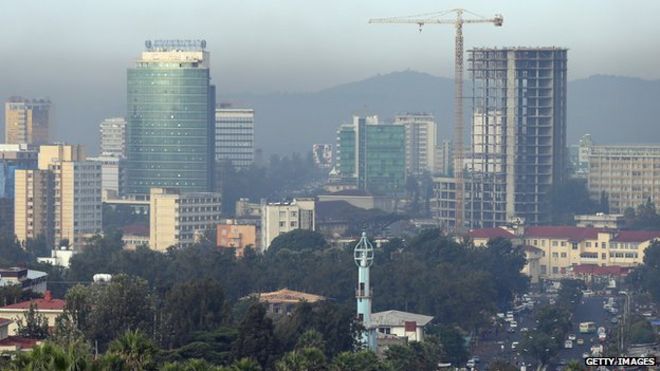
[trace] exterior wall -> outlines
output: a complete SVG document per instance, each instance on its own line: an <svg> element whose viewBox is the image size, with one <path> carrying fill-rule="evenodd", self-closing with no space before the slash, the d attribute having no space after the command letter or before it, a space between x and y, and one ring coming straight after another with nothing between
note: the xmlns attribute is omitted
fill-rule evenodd
<svg viewBox="0 0 660 371"><path fill-rule="evenodd" d="M111 156L122 158L126 158L126 120L123 118L109 118L102 121L99 127L100 133L100 146L101 154Z"/></svg>
<svg viewBox="0 0 660 371"><path fill-rule="evenodd" d="M82 145L77 145L58 144L54 145L43 145L39 146L38 163L38 168L41 170L48 170L51 163L55 163L63 161L84 161L86 157L85 158L84 150Z"/></svg>
<svg viewBox="0 0 660 371"><path fill-rule="evenodd" d="M49 171L41 170L16 170L15 175L14 222L14 233L20 242L24 242L28 239L33 239L43 234L47 241L53 237L54 231L54 215L52 194L53 182L52 176Z"/></svg>
<svg viewBox="0 0 660 371"><path fill-rule="evenodd" d="M129 68L127 74L127 106L128 110L127 125L127 192L133 194L148 194L151 187L171 187L180 189L185 192L199 192L209 191L213 188L214 158L214 131L215 89L210 83L209 54L202 50L177 51L167 50L150 50L142 53L134 68Z"/></svg>
<svg viewBox="0 0 660 371"><path fill-rule="evenodd" d="M12 320L13 322L9 324L8 328L8 332L10 336L16 336L18 328L18 321L23 321L25 324L25 315L29 309L14 309L0 308L0 317L5 318ZM63 313L63 310L37 310L38 313L44 315L48 322L48 327L54 327L56 323L55 321L57 317Z"/></svg>
<svg viewBox="0 0 660 371"><path fill-rule="evenodd" d="M595 145L590 147L590 151L588 159L588 189L592 199L599 200L603 195L607 196L610 212L615 213L623 213L626 208L635 208L649 200L658 203L660 199L660 145Z"/></svg>
<svg viewBox="0 0 660 371"><path fill-rule="evenodd" d="M217 108L215 111L215 159L220 162L224 161L228 161L235 167L242 168L249 167L254 162L255 150L255 139L254 120L255 114L253 109L225 108Z"/></svg>
<svg viewBox="0 0 660 371"><path fill-rule="evenodd" d="M218 247L224 247L235 248L237 257L243 256L244 247L251 246L256 249L257 247L257 233L255 225L238 225L228 220L228 223L222 224L218 224L216 228L217 238L216 242Z"/></svg>
<svg viewBox="0 0 660 371"><path fill-rule="evenodd" d="M429 114L407 114L396 116L394 123L403 125L405 129L405 141L406 171L409 174L420 175L426 172L431 173L436 169L436 165L437 127L433 116Z"/></svg>
<svg viewBox="0 0 660 371"><path fill-rule="evenodd" d="M453 159L452 142L448 140L443 140L436 149L436 157L434 173L438 174L447 175L451 175L453 172Z"/></svg>
<svg viewBox="0 0 660 371"><path fill-rule="evenodd" d="M33 150L29 149L27 145L0 145L0 232L6 232L12 234L14 231L14 207L15 199L14 195L15 185L15 174L16 170L25 169L36 169L37 165L37 152Z"/></svg>
<svg viewBox="0 0 660 371"><path fill-rule="evenodd" d="M101 168L101 185L103 200L105 201L107 197L111 195L115 197L122 195L125 187L125 160L119 157L103 155L98 157L88 158L88 160L100 164Z"/></svg>
<svg viewBox="0 0 660 371"><path fill-rule="evenodd" d="M194 243L202 233L216 225L220 217L221 201L221 195L217 193L205 192L196 192L182 193L174 189L152 188L150 194L150 233L149 242L150 248L160 251L164 251L171 246L186 247Z"/></svg>
<svg viewBox="0 0 660 371"><path fill-rule="evenodd" d="M5 143L46 144L49 140L50 108L51 103L47 100L34 100L18 97L11 97L5 104Z"/></svg>
<svg viewBox="0 0 660 371"><path fill-rule="evenodd" d="M266 204L262 205L261 240L261 252L267 250L273 240L281 234L298 229L315 230L315 201L312 199L295 199L290 203L286 203Z"/></svg>

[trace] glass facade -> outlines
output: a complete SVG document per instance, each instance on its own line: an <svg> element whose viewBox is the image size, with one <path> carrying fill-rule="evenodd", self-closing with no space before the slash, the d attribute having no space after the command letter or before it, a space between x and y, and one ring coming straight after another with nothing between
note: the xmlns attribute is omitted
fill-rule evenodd
<svg viewBox="0 0 660 371"><path fill-rule="evenodd" d="M210 84L209 68L200 66L199 62L183 62L176 60L171 62L161 61L139 61L137 66L128 70L127 79L128 97L127 166L127 179L126 192L134 194L148 194L151 187L179 188L183 191L211 191L213 181L215 88Z"/></svg>

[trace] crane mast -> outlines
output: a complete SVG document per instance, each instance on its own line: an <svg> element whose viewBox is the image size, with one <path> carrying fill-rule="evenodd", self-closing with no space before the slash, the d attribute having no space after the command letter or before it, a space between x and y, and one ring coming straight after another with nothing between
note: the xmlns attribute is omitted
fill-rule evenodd
<svg viewBox="0 0 660 371"><path fill-rule="evenodd" d="M464 175L464 147L463 86L464 58L463 23L493 23L497 28L503 25L503 17L497 13L493 19L488 19L466 10L458 8L446 11L401 17L380 18L370 19L368 23L418 24L420 32L425 24L453 24L455 28L455 64L454 87L454 142L453 146L455 190L455 230L458 234L464 230L464 190L465 186ZM464 19L463 13L468 13L477 18ZM455 19L441 18L455 12Z"/></svg>

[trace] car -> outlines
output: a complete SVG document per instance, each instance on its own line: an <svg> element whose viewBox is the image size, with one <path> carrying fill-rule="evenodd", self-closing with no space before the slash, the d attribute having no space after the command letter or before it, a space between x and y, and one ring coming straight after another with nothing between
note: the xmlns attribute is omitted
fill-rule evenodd
<svg viewBox="0 0 660 371"><path fill-rule="evenodd" d="M515 328L509 327L507 329L508 334L509 333L514 333L516 332Z"/></svg>
<svg viewBox="0 0 660 371"><path fill-rule="evenodd" d="M503 319L505 318L505 314L503 313L498 313L496 314L497 318Z"/></svg>
<svg viewBox="0 0 660 371"><path fill-rule="evenodd" d="M573 344L572 340L566 340L564 344L564 348L567 349L571 349L573 348Z"/></svg>
<svg viewBox="0 0 660 371"><path fill-rule="evenodd" d="M510 327L513 328L517 328L517 323L516 321L512 321L511 323L510 321Z"/></svg>
<svg viewBox="0 0 660 371"><path fill-rule="evenodd" d="M576 340L576 335L574 334L569 334L568 337L569 340L574 341Z"/></svg>
<svg viewBox="0 0 660 371"><path fill-rule="evenodd" d="M613 317L610 321L612 324L616 324L618 323L618 319L617 317Z"/></svg>
<svg viewBox="0 0 660 371"><path fill-rule="evenodd" d="M578 338L577 340L577 344L579 345L583 345L584 344L584 340L582 338Z"/></svg>
<svg viewBox="0 0 660 371"><path fill-rule="evenodd" d="M473 356L472 359L473 359L475 363L480 363L480 357L478 356Z"/></svg>
<svg viewBox="0 0 660 371"><path fill-rule="evenodd" d="M645 312L641 314L643 315L642 316L649 318L647 317L653 317L653 313L651 312Z"/></svg>
<svg viewBox="0 0 660 371"><path fill-rule="evenodd" d="M520 329L520 332L527 332L530 330L526 327L524 327Z"/></svg>
<svg viewBox="0 0 660 371"><path fill-rule="evenodd" d="M517 347L519 344L519 342L517 341L515 341L511 343L511 349L513 350L517 349Z"/></svg>
<svg viewBox="0 0 660 371"><path fill-rule="evenodd" d="M474 360L472 359L471 359L467 361L466 366L469 369L475 368L476 364Z"/></svg>
<svg viewBox="0 0 660 371"><path fill-rule="evenodd" d="M588 352L584 352L582 355L583 358L587 358L591 356L592 355Z"/></svg>

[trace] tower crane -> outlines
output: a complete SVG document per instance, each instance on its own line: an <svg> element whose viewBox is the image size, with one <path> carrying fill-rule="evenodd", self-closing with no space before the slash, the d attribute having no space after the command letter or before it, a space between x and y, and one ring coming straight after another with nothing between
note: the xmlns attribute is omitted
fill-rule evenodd
<svg viewBox="0 0 660 371"><path fill-rule="evenodd" d="M464 128L463 105L463 68L464 62L463 25L477 23L493 23L497 28L503 25L503 16L498 14L489 19L464 9L459 8L445 11L408 16L370 19L368 23L411 24L418 24L420 33L425 24L453 24L456 30L455 39L454 114L454 143L453 147L454 157L455 201L455 232L462 232L464 225L464 177L463 170L464 166L463 159ZM468 14L474 18L464 18L464 14ZM453 13L456 18L448 18Z"/></svg>

